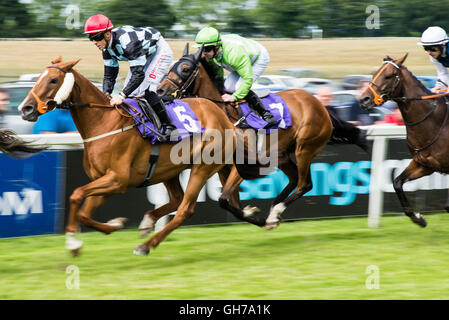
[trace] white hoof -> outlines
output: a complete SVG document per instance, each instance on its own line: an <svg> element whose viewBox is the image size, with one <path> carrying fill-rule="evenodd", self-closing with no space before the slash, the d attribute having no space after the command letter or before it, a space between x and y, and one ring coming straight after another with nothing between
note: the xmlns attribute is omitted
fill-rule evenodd
<svg viewBox="0 0 449 320"><path fill-rule="evenodd" d="M242 210L245 218L250 217L257 213L261 211L258 207L253 207L248 205Z"/></svg>
<svg viewBox="0 0 449 320"><path fill-rule="evenodd" d="M285 211L286 207L284 203L280 203L271 208L270 213L266 220L265 230L270 230L274 229L278 227L280 223L280 218L281 214Z"/></svg>
<svg viewBox="0 0 449 320"><path fill-rule="evenodd" d="M82 241L76 238L76 234L71 232L67 232L66 235L66 249L70 251L74 251L79 249L82 247L83 243Z"/></svg>
<svg viewBox="0 0 449 320"><path fill-rule="evenodd" d="M147 236L152 232L153 232L155 227L155 223L153 219L151 218L146 214L145 214L138 228L140 233L140 237L143 238Z"/></svg>
<svg viewBox="0 0 449 320"><path fill-rule="evenodd" d="M122 229L127 220L127 218L120 217L108 221L106 224L110 226L116 227L118 229Z"/></svg>

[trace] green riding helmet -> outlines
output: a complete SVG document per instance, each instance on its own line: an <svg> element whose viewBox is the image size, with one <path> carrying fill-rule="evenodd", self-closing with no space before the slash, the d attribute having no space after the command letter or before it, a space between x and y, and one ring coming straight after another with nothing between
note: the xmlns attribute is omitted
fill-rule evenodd
<svg viewBox="0 0 449 320"><path fill-rule="evenodd" d="M200 46L204 44L204 46L221 45L222 43L221 37L219 31L216 29L212 27L205 27L199 31L195 39L195 43L194 47L202 47Z"/></svg>

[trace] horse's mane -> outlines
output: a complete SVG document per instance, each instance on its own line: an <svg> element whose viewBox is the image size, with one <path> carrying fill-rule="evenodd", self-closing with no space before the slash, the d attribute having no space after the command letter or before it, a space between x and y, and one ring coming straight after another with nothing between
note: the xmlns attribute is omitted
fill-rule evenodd
<svg viewBox="0 0 449 320"><path fill-rule="evenodd" d="M224 93L224 85L223 81L220 81L220 79L217 79L215 70L213 68L211 64L207 62L204 58L201 58L200 61L201 64L210 78L215 88L222 94Z"/></svg>
<svg viewBox="0 0 449 320"><path fill-rule="evenodd" d="M419 79L417 79L415 75L404 65L401 66L401 67L408 72L417 83L419 87L423 90L428 94L431 94L431 91L426 88ZM395 60L387 55L383 60L384 61L393 61Z"/></svg>

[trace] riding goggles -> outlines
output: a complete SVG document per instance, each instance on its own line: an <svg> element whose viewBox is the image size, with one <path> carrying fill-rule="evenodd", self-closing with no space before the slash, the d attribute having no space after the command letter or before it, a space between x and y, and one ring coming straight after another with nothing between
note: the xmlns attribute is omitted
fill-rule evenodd
<svg viewBox="0 0 449 320"><path fill-rule="evenodd" d="M99 32L101 33L93 34L89 34L88 38L89 38L90 41L100 41L104 39L104 32Z"/></svg>
<svg viewBox="0 0 449 320"><path fill-rule="evenodd" d="M425 46L423 47L426 52L428 51L433 52L440 51L440 47L438 46Z"/></svg>

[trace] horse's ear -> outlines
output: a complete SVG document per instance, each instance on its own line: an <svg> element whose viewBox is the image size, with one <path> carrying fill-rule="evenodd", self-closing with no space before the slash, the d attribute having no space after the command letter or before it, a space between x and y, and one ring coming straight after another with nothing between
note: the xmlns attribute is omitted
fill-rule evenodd
<svg viewBox="0 0 449 320"><path fill-rule="evenodd" d="M70 71L81 59L77 59L79 60L75 60L70 62L65 63L63 66L60 67L66 71Z"/></svg>
<svg viewBox="0 0 449 320"><path fill-rule="evenodd" d="M406 59L408 55L408 53L406 53L402 58L398 59L397 64L399 66L401 66Z"/></svg>
<svg viewBox="0 0 449 320"><path fill-rule="evenodd" d="M58 56L57 58L50 62L53 64L56 64L62 62L62 56Z"/></svg>
<svg viewBox="0 0 449 320"><path fill-rule="evenodd" d="M188 55L189 53L189 42L188 44L187 42L182 55L183 57Z"/></svg>
<svg viewBox="0 0 449 320"><path fill-rule="evenodd" d="M201 57L204 46L204 44L201 45L201 46L196 53L195 52L194 58L196 62L200 62L199 61Z"/></svg>

